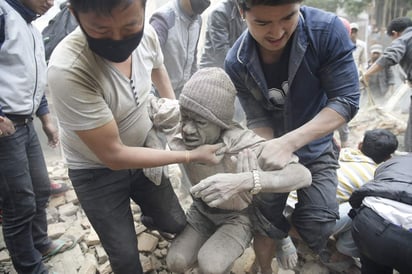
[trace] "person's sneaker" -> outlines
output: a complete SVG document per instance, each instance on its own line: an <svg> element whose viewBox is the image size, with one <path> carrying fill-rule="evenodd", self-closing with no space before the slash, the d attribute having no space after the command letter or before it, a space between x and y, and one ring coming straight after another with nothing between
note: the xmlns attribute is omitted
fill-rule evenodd
<svg viewBox="0 0 412 274"><path fill-rule="evenodd" d="M67 184L63 183L56 183L58 182L51 181L51 185L50 183L51 189L51 196L56 197L63 195L69 188Z"/></svg>

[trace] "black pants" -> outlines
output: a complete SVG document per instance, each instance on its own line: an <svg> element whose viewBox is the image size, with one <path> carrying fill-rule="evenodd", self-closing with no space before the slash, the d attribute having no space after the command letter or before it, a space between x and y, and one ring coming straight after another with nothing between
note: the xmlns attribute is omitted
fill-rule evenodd
<svg viewBox="0 0 412 274"><path fill-rule="evenodd" d="M116 171L105 169L89 169L77 170L69 169L69 175L79 200L87 216L98 235L104 248L108 255L114 274L143 274L138 252L136 232L130 205L130 198L140 207L143 216L150 218L152 225L160 231L176 234L182 231L186 224L186 216L168 179L162 177L162 183L158 186L145 177L142 170L122 170Z"/></svg>
<svg viewBox="0 0 412 274"><path fill-rule="evenodd" d="M352 235L361 254L362 274L392 274L394 268L402 274L412 273L412 232L392 224L381 217L368 207L364 207L359 210L352 223Z"/></svg>

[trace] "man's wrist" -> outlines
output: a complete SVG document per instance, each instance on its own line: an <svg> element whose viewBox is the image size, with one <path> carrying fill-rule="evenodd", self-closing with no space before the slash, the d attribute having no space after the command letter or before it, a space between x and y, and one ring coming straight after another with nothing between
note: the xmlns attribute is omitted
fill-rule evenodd
<svg viewBox="0 0 412 274"><path fill-rule="evenodd" d="M252 169L253 186L254 187L250 190L250 194L255 195L259 193L262 189L262 186L260 182L260 176L258 170L254 169L253 171Z"/></svg>

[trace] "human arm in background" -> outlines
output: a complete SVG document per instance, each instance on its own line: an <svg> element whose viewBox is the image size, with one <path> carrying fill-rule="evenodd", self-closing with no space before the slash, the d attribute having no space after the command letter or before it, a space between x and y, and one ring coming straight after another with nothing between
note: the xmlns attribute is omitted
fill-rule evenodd
<svg viewBox="0 0 412 274"><path fill-rule="evenodd" d="M367 84L370 75L382 70L387 67L393 66L399 63L405 55L407 47L407 40L401 39L402 35L400 38L393 40L390 46L385 49L382 55L366 72L364 76L364 80Z"/></svg>
<svg viewBox="0 0 412 274"><path fill-rule="evenodd" d="M384 68L376 62L372 64L368 69L362 76L360 80L362 82L367 86L368 86L369 80L370 75L371 75L383 70Z"/></svg>
<svg viewBox="0 0 412 274"><path fill-rule="evenodd" d="M49 113L48 113L43 115L39 116L39 118L42 124L42 128L48 139L48 145L53 148L57 147L57 146L59 142L59 136L57 127L54 125L51 114Z"/></svg>
<svg viewBox="0 0 412 274"><path fill-rule="evenodd" d="M48 139L48 145L53 148L55 148L59 142L59 139L58 130L53 121L50 113L48 107L48 103L45 95L43 95L38 109L36 112L36 114L39 118L42 124L42 128Z"/></svg>
<svg viewBox="0 0 412 274"><path fill-rule="evenodd" d="M251 149L246 149L238 154L237 163L237 169L238 173L220 173L204 179L194 186L190 190L194 197L200 198L211 207L217 207L232 198L234 195L246 192L247 194L255 187L256 179L253 172L257 172L262 192L284 193L301 188L309 186L312 180L310 171L302 165L297 162L297 156L295 161L290 163L280 170L266 171L260 170L256 154Z"/></svg>

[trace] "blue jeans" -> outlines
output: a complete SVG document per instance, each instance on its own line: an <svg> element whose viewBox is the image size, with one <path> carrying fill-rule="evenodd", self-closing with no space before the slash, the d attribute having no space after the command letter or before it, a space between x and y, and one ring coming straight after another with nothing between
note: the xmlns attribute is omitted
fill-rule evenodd
<svg viewBox="0 0 412 274"><path fill-rule="evenodd" d="M40 144L32 122L28 124L16 127L16 132L12 135L0 137L0 196L2 201L3 217L3 231L5 242L12 259L14 267L18 273L32 274L48 273L42 261L42 253L48 250L51 242L47 234L47 225L46 208L50 193L50 183L46 166Z"/></svg>
<svg viewBox="0 0 412 274"><path fill-rule="evenodd" d="M142 170L123 170L115 171L105 168L101 169L85 169L77 170L69 169L69 175L80 203L97 234L109 258L113 272L117 274L139 274L143 273L139 257L139 252L137 248L137 238L130 203L130 198L139 205L143 216L148 218L155 229L173 234L181 232L186 224L186 216L168 179L162 178L161 184L157 186L145 177Z"/></svg>
<svg viewBox="0 0 412 274"><path fill-rule="evenodd" d="M312 184L308 187L297 190L298 201L292 214L292 222L301 237L316 254L326 248L327 241L334 231L336 221L339 217L338 203L336 198L336 194L338 182L336 170L338 167L338 155L336 146L332 143L329 148L321 155L317 159L310 163L305 165L311 172L312 176Z"/></svg>

